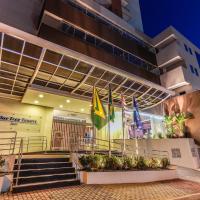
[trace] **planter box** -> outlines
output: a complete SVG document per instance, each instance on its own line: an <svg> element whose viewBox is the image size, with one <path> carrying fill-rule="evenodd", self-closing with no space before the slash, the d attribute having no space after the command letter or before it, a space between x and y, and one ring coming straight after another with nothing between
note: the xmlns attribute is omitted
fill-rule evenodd
<svg viewBox="0 0 200 200"><path fill-rule="evenodd" d="M80 178L82 183L89 184L113 184L132 183L142 183L160 181L177 179L178 178L177 171L175 170L151 170L149 171L121 171L101 172L88 172L82 171L80 174Z"/></svg>
<svg viewBox="0 0 200 200"><path fill-rule="evenodd" d="M4 192L8 192L11 186L12 180L12 175L3 175L5 176L1 175L3 176L0 175L0 194Z"/></svg>

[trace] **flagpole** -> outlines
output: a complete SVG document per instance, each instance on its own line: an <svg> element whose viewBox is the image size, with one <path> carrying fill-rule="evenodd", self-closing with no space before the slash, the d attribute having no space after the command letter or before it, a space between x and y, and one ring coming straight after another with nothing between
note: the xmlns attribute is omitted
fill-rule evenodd
<svg viewBox="0 0 200 200"><path fill-rule="evenodd" d="M122 94L121 95L121 99L122 113L122 126L123 140L123 145L122 154L124 155L126 150L125 143L125 124L124 120L125 108L124 110L125 104L125 100Z"/></svg>
<svg viewBox="0 0 200 200"><path fill-rule="evenodd" d="M108 101L108 132L109 146L109 157L111 157L111 141L110 128L110 103L109 99L110 93L110 85L109 87Z"/></svg>
<svg viewBox="0 0 200 200"><path fill-rule="evenodd" d="M124 109L122 106L122 124L123 138L123 151L122 152L124 156L125 153L125 148L126 150L125 145L125 129L124 116Z"/></svg>
<svg viewBox="0 0 200 200"><path fill-rule="evenodd" d="M93 115L91 111L92 116L93 130L92 143L92 151L91 152L93 156L94 154L94 135L96 138L96 130L95 126L93 122L94 122L94 113ZM93 109L93 103L94 105L93 99L95 84L93 87L92 103L92 105L91 109Z"/></svg>

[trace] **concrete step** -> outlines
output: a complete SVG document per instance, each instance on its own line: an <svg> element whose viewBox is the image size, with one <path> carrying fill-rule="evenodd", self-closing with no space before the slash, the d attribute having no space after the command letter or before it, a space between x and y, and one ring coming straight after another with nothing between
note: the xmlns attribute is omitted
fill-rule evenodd
<svg viewBox="0 0 200 200"><path fill-rule="evenodd" d="M80 185L80 180L74 179L70 179L66 180L53 181L43 182L39 182L32 184L34 183L28 184L24 184L16 186L13 186L13 191L11 192L16 193L27 192L37 190L41 190L45 189L56 188L68 186Z"/></svg>

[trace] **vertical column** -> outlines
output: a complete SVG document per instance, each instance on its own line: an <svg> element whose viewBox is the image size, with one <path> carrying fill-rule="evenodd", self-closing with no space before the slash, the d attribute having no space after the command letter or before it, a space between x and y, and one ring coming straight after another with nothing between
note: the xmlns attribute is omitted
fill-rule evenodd
<svg viewBox="0 0 200 200"><path fill-rule="evenodd" d="M112 12L121 17L122 17L122 5L121 0L112 0L112 3L111 8Z"/></svg>

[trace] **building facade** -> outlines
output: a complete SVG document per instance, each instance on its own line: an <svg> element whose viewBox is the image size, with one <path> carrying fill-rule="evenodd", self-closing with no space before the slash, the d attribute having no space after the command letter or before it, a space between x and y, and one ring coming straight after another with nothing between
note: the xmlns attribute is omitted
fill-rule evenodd
<svg viewBox="0 0 200 200"><path fill-rule="evenodd" d="M10 0L2 0L0 8L0 58L1 66L0 71L1 123L0 130L16 130L21 137L44 136L48 141L48 148L52 147L60 133L64 133L65 145L70 145L71 134L84 134L91 131L90 108L93 86L96 85L101 99L107 104L109 84L113 92L113 99L118 117L112 128L113 132L112 139L122 138L121 127L121 121L120 95L123 94L129 107L131 108L133 96L137 99L139 107L146 115L145 110L153 108L175 94L198 89L199 63L199 50L174 29L170 28L153 39L144 34L139 6L139 1L117 0L98 1L88 0L37 0L14 2ZM153 119L151 127L158 132L163 132L162 119L158 116L159 122ZM97 136L105 139L109 136L105 127ZM178 80L174 73L180 73Z"/></svg>
<svg viewBox="0 0 200 200"><path fill-rule="evenodd" d="M157 56L158 66L162 69L161 82L164 87L174 90L178 94L184 94L199 90L200 88L199 80L200 66L199 58L200 52L199 48L197 47L185 37L180 33L172 27L169 27L153 39L154 46L159 50Z"/></svg>

